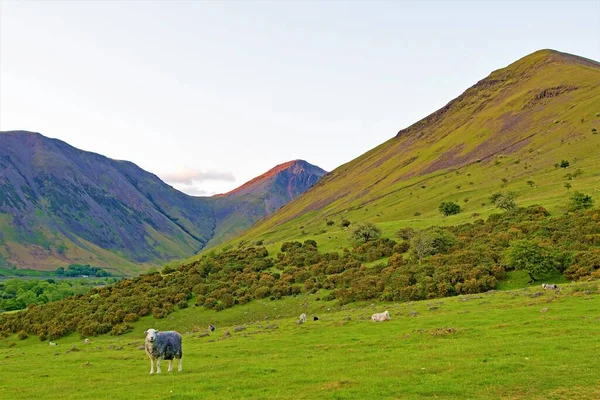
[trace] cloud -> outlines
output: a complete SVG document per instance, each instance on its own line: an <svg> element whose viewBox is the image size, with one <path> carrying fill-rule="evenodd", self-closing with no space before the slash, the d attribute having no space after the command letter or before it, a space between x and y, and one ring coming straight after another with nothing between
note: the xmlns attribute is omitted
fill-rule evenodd
<svg viewBox="0 0 600 400"><path fill-rule="evenodd" d="M235 181L235 178L232 172L228 171L219 171L211 170L203 171L195 169L185 169L179 171L161 174L162 179L167 182L173 184L182 184L191 186L194 183L208 181Z"/></svg>
<svg viewBox="0 0 600 400"><path fill-rule="evenodd" d="M209 197L215 194L215 193L216 192L203 190L192 186L188 187L179 190L191 196L194 196Z"/></svg>

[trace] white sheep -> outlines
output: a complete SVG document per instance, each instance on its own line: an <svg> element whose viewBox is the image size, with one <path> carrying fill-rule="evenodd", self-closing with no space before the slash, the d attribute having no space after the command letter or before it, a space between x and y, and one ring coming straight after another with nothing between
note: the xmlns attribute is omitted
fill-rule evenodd
<svg viewBox="0 0 600 400"><path fill-rule="evenodd" d="M383 313L376 313L372 315L371 320L374 322L378 322L389 321L390 319L390 315L388 311L384 311Z"/></svg>

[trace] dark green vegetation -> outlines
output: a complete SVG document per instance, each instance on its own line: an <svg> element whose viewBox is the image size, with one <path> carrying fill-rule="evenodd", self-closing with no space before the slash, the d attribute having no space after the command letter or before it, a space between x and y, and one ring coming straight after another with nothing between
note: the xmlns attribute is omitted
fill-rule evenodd
<svg viewBox="0 0 600 400"><path fill-rule="evenodd" d="M52 270L70 263L110 266L113 271L130 274L176 259L189 257L208 245L230 238L244 230L257 220L272 212L313 184L326 172L303 161L295 161L279 166L227 195L209 198L188 196L172 188L157 177L128 162L109 159L100 155L79 150L61 141L47 138L34 132L0 132L0 268L22 268Z"/></svg>
<svg viewBox="0 0 600 400"><path fill-rule="evenodd" d="M397 232L398 241L372 236L341 252L319 253L314 240L285 242L276 257L270 257L263 246L247 246L205 255L198 260L183 264L177 268L165 267L162 274L158 272L120 281L114 285L90 290L88 294L28 309L20 313L0 315L0 331L4 336L22 331L28 334L53 340L75 331L85 337L111 332L116 335L131 331L133 322L150 314L157 319L164 318L175 310L188 308L191 299L194 305L218 311L263 298L274 300L289 296L312 293L323 289L323 300L337 300L342 304L366 300L393 301L410 301L484 292L497 288L499 283L506 280L507 271L523 270L534 280L543 278L552 273L564 274L567 280L600 279L600 210L595 209L553 217L540 205L489 216L488 221L478 220L472 223L442 228L437 227L416 231L409 228ZM364 231L365 225L356 228L356 232ZM372 263L383 258L388 260Z"/></svg>
<svg viewBox="0 0 600 400"><path fill-rule="evenodd" d="M69 279L26 279L12 278L5 281L0 281L0 312L5 311L20 310L32 305L39 305L60 300L70 296L87 293L90 288L115 283L117 279L113 278L91 278Z"/></svg>
<svg viewBox="0 0 600 400"><path fill-rule="evenodd" d="M368 301L344 306L317 299L323 293L287 298L278 301L258 300L220 312L192 307L178 311L167 318L154 320L149 316L131 324L134 330L124 335L93 338L88 346L77 334L58 340L56 347L32 337L20 341L15 335L0 341L2 368L0 375L0 398L13 399L233 399L466 399L597 400L600 396L598 381L600 359L595 350L598 345L598 283L562 284L558 292L537 287L399 304ZM149 360L139 347L149 326L160 330L177 329L183 334L183 372L149 375ZM370 323L370 314L389 309L391 322ZM301 312L321 317L319 321L297 325L296 321ZM216 324L217 330L204 337L208 323Z"/></svg>
<svg viewBox="0 0 600 400"><path fill-rule="evenodd" d="M399 229L406 226L421 228L429 226L459 224L490 215L498 207L502 210L510 210L520 206L542 204L551 212L564 212L569 208L568 191L579 191L596 198L600 175L600 136L592 134L600 126L600 66L597 62L550 50L542 50L525 57L506 67L493 72L439 110L398 133L395 137L331 172L308 191L240 236L233 243L262 240L269 251L276 251L285 241L314 239L321 250L341 250L346 244L347 235L339 221L355 224L367 221L379 226L383 234L390 237ZM461 210L459 214L446 216L437 209L442 202L458 204ZM496 205L490 201L490 195L499 192L505 194Z"/></svg>

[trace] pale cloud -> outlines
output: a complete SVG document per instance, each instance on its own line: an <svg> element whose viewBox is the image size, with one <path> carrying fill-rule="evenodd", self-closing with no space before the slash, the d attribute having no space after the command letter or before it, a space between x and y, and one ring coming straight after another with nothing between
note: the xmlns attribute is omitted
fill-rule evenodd
<svg viewBox="0 0 600 400"><path fill-rule="evenodd" d="M194 196L209 197L215 194L213 191L209 191L197 188L198 187L191 186L190 187L186 187L179 190L191 196Z"/></svg>
<svg viewBox="0 0 600 400"><path fill-rule="evenodd" d="M222 171L210 170L204 171L196 169L184 169L179 171L164 173L160 175L163 180L172 184L181 184L190 186L194 183L209 181L223 181L232 182L236 180L232 172L228 171Z"/></svg>

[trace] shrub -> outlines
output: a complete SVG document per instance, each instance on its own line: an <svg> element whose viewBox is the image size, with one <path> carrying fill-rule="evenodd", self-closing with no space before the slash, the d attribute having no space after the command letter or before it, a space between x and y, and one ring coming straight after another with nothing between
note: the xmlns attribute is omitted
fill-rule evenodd
<svg viewBox="0 0 600 400"><path fill-rule="evenodd" d="M442 202L439 207L439 211L445 216L454 215L460 213L461 209L460 205L454 202Z"/></svg>
<svg viewBox="0 0 600 400"><path fill-rule="evenodd" d="M381 235L381 230L375 225L371 223L367 222L359 224L352 232L351 235L351 240L356 244L366 243L378 239Z"/></svg>
<svg viewBox="0 0 600 400"><path fill-rule="evenodd" d="M511 192L496 192L491 195L489 199L497 208L502 209L506 211L512 212L517 209L517 205L515 201L515 195Z"/></svg>
<svg viewBox="0 0 600 400"><path fill-rule="evenodd" d="M591 197L580 192L576 191L571 195L570 200L569 208L571 211L575 211L587 209L593 207L594 201Z"/></svg>
<svg viewBox="0 0 600 400"><path fill-rule="evenodd" d="M559 165L561 168L565 168L569 167L570 164L569 161L565 160L561 160L560 164Z"/></svg>
<svg viewBox="0 0 600 400"><path fill-rule="evenodd" d="M17 336L19 340L23 340L28 338L28 333L23 330L22 330L17 333Z"/></svg>

